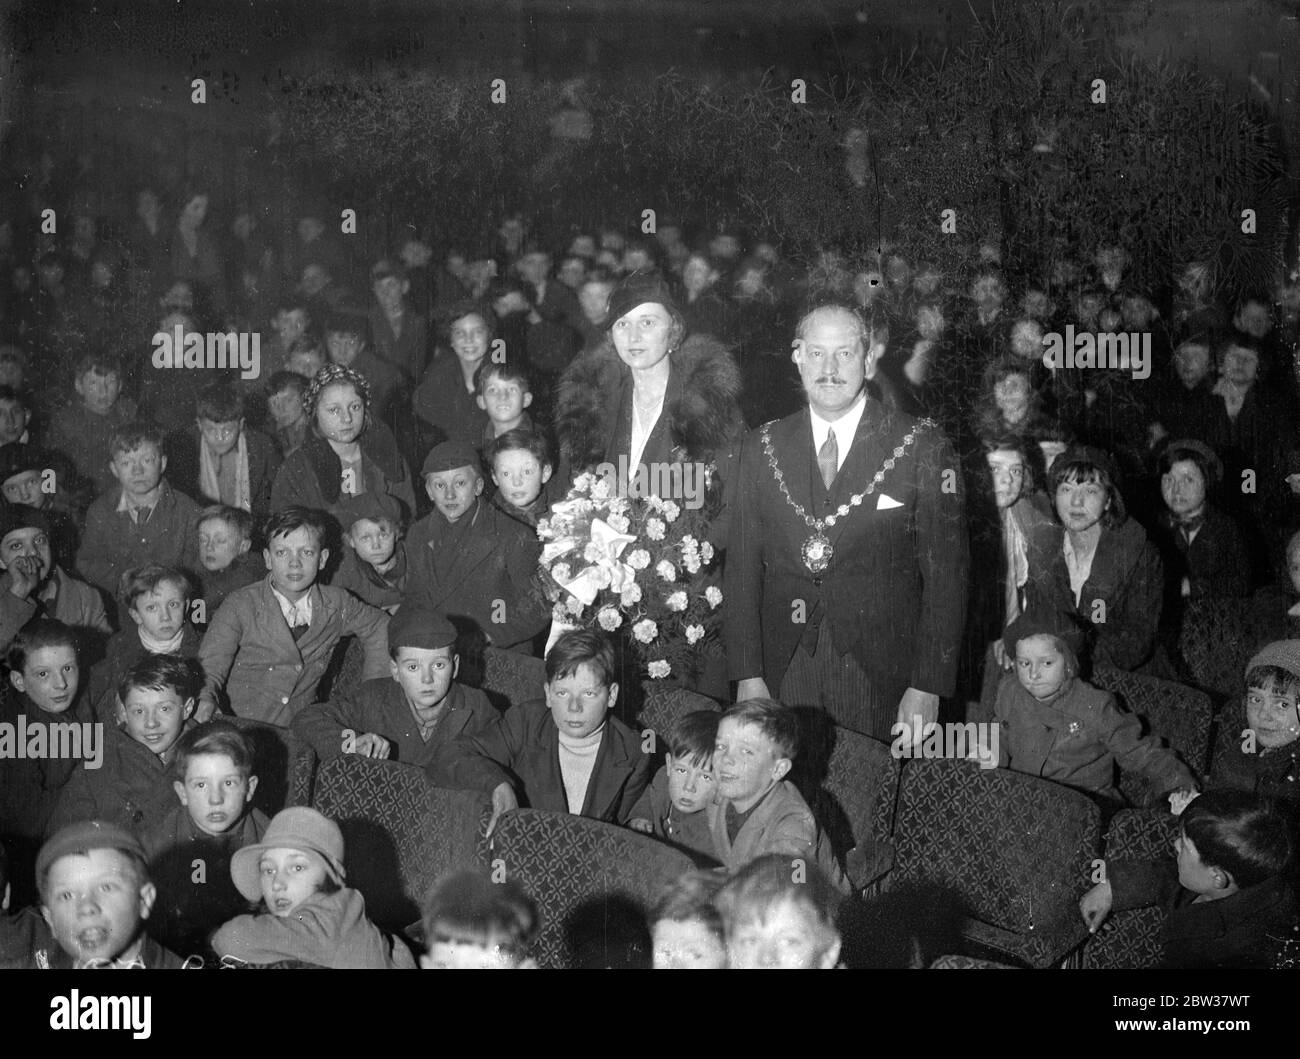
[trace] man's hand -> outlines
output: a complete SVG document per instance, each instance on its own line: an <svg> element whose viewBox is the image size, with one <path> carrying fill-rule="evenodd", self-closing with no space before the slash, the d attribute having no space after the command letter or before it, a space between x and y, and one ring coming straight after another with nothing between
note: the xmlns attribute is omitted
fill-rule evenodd
<svg viewBox="0 0 1300 1059"><path fill-rule="evenodd" d="M40 560L34 556L22 556L15 559L9 564L7 572L10 578L9 592L19 599L28 599L39 584L40 578Z"/></svg>
<svg viewBox="0 0 1300 1059"><path fill-rule="evenodd" d="M1095 933L1109 915L1113 901L1113 894L1110 881L1103 881L1093 886L1080 900L1079 905L1081 913L1090 933Z"/></svg>
<svg viewBox="0 0 1300 1059"><path fill-rule="evenodd" d="M205 692L199 696L194 715L196 723L204 723L212 719L217 711L217 702L212 696Z"/></svg>
<svg viewBox="0 0 1300 1059"><path fill-rule="evenodd" d="M1181 788L1169 794L1168 798L1171 815L1180 816L1187 806L1199 796L1200 792L1194 789Z"/></svg>
<svg viewBox="0 0 1300 1059"><path fill-rule="evenodd" d="M1000 637L992 642L992 650L996 664L1002 671L1009 671L1013 666L1013 661L1008 655L1003 641Z"/></svg>
<svg viewBox="0 0 1300 1059"><path fill-rule="evenodd" d="M760 677L741 679L737 684L736 701L738 702L756 698L772 698L764 678Z"/></svg>
<svg viewBox="0 0 1300 1059"><path fill-rule="evenodd" d="M519 808L519 804L513 788L509 782L502 782L492 792L492 813L486 834L489 839L493 833L502 814Z"/></svg>
<svg viewBox="0 0 1300 1059"><path fill-rule="evenodd" d="M909 687L902 697L898 708L897 723L907 726L913 746L919 745L923 738L925 726L937 720L939 704L939 695L921 691L915 688Z"/></svg>
<svg viewBox="0 0 1300 1059"><path fill-rule="evenodd" d="M381 760L386 760L390 757L391 749L391 743L383 737L373 733L366 733L356 737L353 743L351 752L369 758Z"/></svg>
<svg viewBox="0 0 1300 1059"><path fill-rule="evenodd" d="M629 821L628 826L631 830L650 835L653 834L653 825L651 821L643 818L636 818Z"/></svg>

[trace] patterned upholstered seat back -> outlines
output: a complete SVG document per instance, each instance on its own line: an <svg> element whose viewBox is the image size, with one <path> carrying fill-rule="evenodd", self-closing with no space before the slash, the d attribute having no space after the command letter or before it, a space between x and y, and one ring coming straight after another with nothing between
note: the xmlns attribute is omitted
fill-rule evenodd
<svg viewBox="0 0 1300 1059"><path fill-rule="evenodd" d="M931 969L1014 969L1009 965L987 960L961 955L946 955L940 957L931 964Z"/></svg>
<svg viewBox="0 0 1300 1059"><path fill-rule="evenodd" d="M1107 667L1097 667L1090 680L1097 688L1113 693L1125 708L1145 719L1149 731L1162 739L1178 753L1199 777L1205 776L1208 765L1213 708L1210 697L1203 692L1172 682ZM1121 773L1120 791L1136 806L1147 805L1152 795L1158 794L1143 777L1132 773Z"/></svg>
<svg viewBox="0 0 1300 1059"><path fill-rule="evenodd" d="M507 650L488 647L483 651L482 664L482 681L480 686L498 708L502 709L544 697L545 669L543 660Z"/></svg>
<svg viewBox="0 0 1300 1059"><path fill-rule="evenodd" d="M502 815L490 843L480 841L480 854L493 871L517 880L538 904L542 924L534 953L541 967L556 968L583 966L650 966L648 937L642 916L667 884L694 867L689 857L652 838L610 824L568 814L522 809Z"/></svg>
<svg viewBox="0 0 1300 1059"><path fill-rule="evenodd" d="M345 839L345 861L349 884L363 893L370 918L385 929L400 930L419 918L419 903L433 882L446 872L459 868L478 866L477 839L487 820L487 796L478 792L450 791L432 786L423 770L397 763L373 760L354 755L341 755L319 766L313 793L313 807L339 824Z"/></svg>
<svg viewBox="0 0 1300 1059"><path fill-rule="evenodd" d="M909 760L903 771L894 834L896 862L888 883L891 892L911 884L929 887L962 922L961 934L977 945L991 947L1035 966L1049 966L1063 958L1087 935L1076 908L1090 866L1100 850L1100 813L1096 805L1083 794L1050 782L1002 769L984 770L971 761Z"/></svg>
<svg viewBox="0 0 1300 1059"><path fill-rule="evenodd" d="M836 729L825 775L813 800L813 808L819 822L829 835L838 857L846 864L855 889L863 886L870 880L858 877L858 859L849 855L850 851L866 849L870 840L878 842L888 839L893 830L901 763L891 754L887 745L867 736L844 729Z"/></svg>
<svg viewBox="0 0 1300 1059"><path fill-rule="evenodd" d="M1163 956L1160 934L1165 917L1164 911L1158 908L1139 908L1112 913L1082 950L1084 968L1127 969L1149 968L1158 965ZM1124 860L1160 860L1172 857L1172 844L1179 831L1177 818L1166 812L1123 810L1110 821L1105 835L1104 856L1107 863Z"/></svg>
<svg viewBox="0 0 1300 1059"><path fill-rule="evenodd" d="M1195 686L1222 700L1239 694L1245 665L1253 653L1248 620L1248 602L1240 599L1204 599L1190 600L1183 616L1178 639L1179 663Z"/></svg>
<svg viewBox="0 0 1300 1059"><path fill-rule="evenodd" d="M291 766L288 805L295 806L311 806L316 774L320 761L310 744L300 743L295 752Z"/></svg>
<svg viewBox="0 0 1300 1059"><path fill-rule="evenodd" d="M720 712L720 706L716 701L708 697L683 688L666 688L649 690L637 719L642 729L651 729L662 738L677 719L688 713L704 710Z"/></svg>

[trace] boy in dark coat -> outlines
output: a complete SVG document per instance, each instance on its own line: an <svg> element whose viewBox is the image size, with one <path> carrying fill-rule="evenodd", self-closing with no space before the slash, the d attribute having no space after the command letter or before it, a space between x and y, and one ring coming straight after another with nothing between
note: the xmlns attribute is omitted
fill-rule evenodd
<svg viewBox="0 0 1300 1059"><path fill-rule="evenodd" d="M105 727L103 760L100 767L76 769L63 790L47 827L50 834L71 823L84 820L104 820L141 836L165 816L175 802L168 775L177 744L194 711L201 678L195 662L169 655L149 655L126 672L118 687L117 727Z"/></svg>
<svg viewBox="0 0 1300 1059"><path fill-rule="evenodd" d="M595 631L582 630L563 633L546 657L545 698L511 708L497 723L478 735L464 736L440 748L430 772L436 785L457 789L491 791L493 808L489 836L501 813L523 806L626 824L649 781L651 757L643 751L640 736L611 715L619 690L616 682L614 649L606 637Z"/></svg>
<svg viewBox="0 0 1300 1059"><path fill-rule="evenodd" d="M423 767L431 766L438 750L458 737L478 735L498 720L500 716L482 691L455 682L459 666L455 628L444 616L412 604L405 604L389 623L388 636L391 676L364 682L356 692L306 707L293 719L292 730L325 761L346 752Z"/></svg>
<svg viewBox="0 0 1300 1059"><path fill-rule="evenodd" d="M1182 812L1176 862L1107 862L1107 878L1090 889L1080 901L1081 914L1093 933L1111 911L1155 905L1168 910L1162 933L1164 968L1272 968L1287 941L1295 936L1298 908L1285 876L1293 850L1287 818L1270 804L1246 793L1221 791L1202 794Z"/></svg>
<svg viewBox="0 0 1300 1059"><path fill-rule="evenodd" d="M358 495L341 497L337 509L343 530L343 559L330 584L349 592L366 603L392 614L403 601L408 568L400 504L390 495L370 491Z"/></svg>
<svg viewBox="0 0 1300 1059"><path fill-rule="evenodd" d="M447 614L462 636L483 637L496 646L510 646L531 639L547 625L551 611L531 589L541 547L533 532L482 498L484 482L476 452L465 442L444 442L429 452L422 470L426 490L436 509L412 527L408 542L408 600Z"/></svg>

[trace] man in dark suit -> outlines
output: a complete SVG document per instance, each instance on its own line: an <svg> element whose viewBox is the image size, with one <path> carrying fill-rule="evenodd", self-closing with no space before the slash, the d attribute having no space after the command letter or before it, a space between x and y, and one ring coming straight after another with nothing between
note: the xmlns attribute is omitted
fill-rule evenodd
<svg viewBox="0 0 1300 1059"><path fill-rule="evenodd" d="M486 641L497 646L511 646L531 639L547 626L551 610L539 594L530 591L541 549L534 532L482 498L483 482L478 454L467 442L447 441L432 448L421 469L425 488L436 509L411 527L407 542L408 575L405 607L416 603L445 614L457 628L463 646Z"/></svg>
<svg viewBox="0 0 1300 1059"><path fill-rule="evenodd" d="M923 724L936 720L940 697L953 694L963 625L968 559L960 468L950 443L935 424L885 407L867 384L887 343L886 326L867 322L849 307L836 304L815 309L801 320L792 345L810 407L751 433L743 441L735 486L726 568L726 646L738 698L775 697L789 706L821 706L838 725L888 741L895 722L907 723L918 741Z"/></svg>

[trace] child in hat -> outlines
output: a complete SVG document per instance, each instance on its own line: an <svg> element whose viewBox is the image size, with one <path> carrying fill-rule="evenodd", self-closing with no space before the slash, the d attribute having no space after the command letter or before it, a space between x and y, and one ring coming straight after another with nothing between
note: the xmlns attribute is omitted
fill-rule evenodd
<svg viewBox="0 0 1300 1059"><path fill-rule="evenodd" d="M459 736L479 734L497 721L498 713L482 691L456 682L460 659L456 649L456 629L443 615L409 602L400 608L387 627L391 675L363 682L356 691L305 707L293 720L292 729L325 761L347 752L428 768L439 748Z"/></svg>
<svg viewBox="0 0 1300 1059"><path fill-rule="evenodd" d="M1003 641L1008 655L1015 660L1014 671L1001 679L994 708L994 722L1001 724L998 765L1074 787L1114 802L1123 801L1116 784L1115 766L1143 774L1162 796L1180 788L1196 788L1196 780L1185 764L1155 736L1143 734L1139 718L1120 707L1114 696L1087 683L1079 675L1083 633L1068 616L1052 610L1030 608L1005 629Z"/></svg>
<svg viewBox="0 0 1300 1059"><path fill-rule="evenodd" d="M6 502L30 506L42 512L48 521L51 538L59 555L75 556L79 543L77 520L90 501L87 488L81 488L70 462L59 454L43 450L32 444L14 442L0 446L0 490Z"/></svg>
<svg viewBox="0 0 1300 1059"><path fill-rule="evenodd" d="M262 901L261 913L236 917L220 928L211 941L217 955L243 963L266 964L294 961L327 968L414 969L414 958L402 943L389 941L366 916L364 897L346 886L343 836L336 823L308 807L290 807L274 816L261 842L238 850L231 860L231 874L238 891L250 901Z"/></svg>
<svg viewBox="0 0 1300 1059"><path fill-rule="evenodd" d="M331 584L348 591L370 605L393 614L402 602L407 579L407 565L400 505L393 497L376 491L341 498L338 507L345 547L342 563Z"/></svg>

